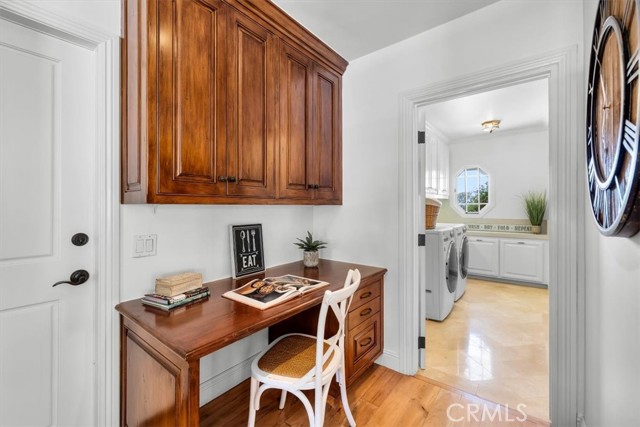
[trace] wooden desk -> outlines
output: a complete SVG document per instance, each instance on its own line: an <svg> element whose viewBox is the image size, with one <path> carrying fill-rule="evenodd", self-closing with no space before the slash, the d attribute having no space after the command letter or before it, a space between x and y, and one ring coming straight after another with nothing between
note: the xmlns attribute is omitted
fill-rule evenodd
<svg viewBox="0 0 640 427"><path fill-rule="evenodd" d="M313 327L313 321L300 325L300 320L314 315L314 308L320 304L326 288L306 294L264 311L223 298L223 293L238 286L238 282L228 278L205 284L211 289L211 296L207 299L167 313L142 305L139 299L120 303L115 308L121 315L121 426L151 425L156 426L199 426L200 358L262 329L280 323L278 335L296 324L307 330ZM328 289L337 290L343 286L348 269L358 268L362 275L362 281L350 309L345 344L348 383L368 368L383 350L382 281L387 269L333 261L321 260L318 268L305 268L301 261L267 269L265 276L292 274L330 282ZM295 322L282 322L300 315Z"/></svg>

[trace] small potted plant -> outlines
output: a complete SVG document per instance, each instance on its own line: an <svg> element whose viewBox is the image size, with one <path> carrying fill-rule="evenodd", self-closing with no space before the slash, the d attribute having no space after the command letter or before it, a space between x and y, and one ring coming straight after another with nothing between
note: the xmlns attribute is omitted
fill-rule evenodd
<svg viewBox="0 0 640 427"><path fill-rule="evenodd" d="M540 192L530 191L522 196L526 212L532 227L532 232L538 235L541 231L541 227L547 206L546 192Z"/></svg>
<svg viewBox="0 0 640 427"><path fill-rule="evenodd" d="M304 250L304 255L303 262L306 267L316 267L319 262L319 255L318 250L325 248L327 243L322 241L317 240L313 240L312 234L307 230L307 236L304 240L297 237L298 242L294 242L299 248Z"/></svg>

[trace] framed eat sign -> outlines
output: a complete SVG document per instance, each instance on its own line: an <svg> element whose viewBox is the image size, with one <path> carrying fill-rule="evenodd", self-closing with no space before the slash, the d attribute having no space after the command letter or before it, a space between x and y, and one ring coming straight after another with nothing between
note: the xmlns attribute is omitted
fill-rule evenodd
<svg viewBox="0 0 640 427"><path fill-rule="evenodd" d="M600 0L593 33L587 97L586 137L586 153L588 188L593 217L601 233L608 236L632 236L640 230L640 167L638 130L640 126L640 18L640 0Z"/></svg>
<svg viewBox="0 0 640 427"><path fill-rule="evenodd" d="M237 278L265 271L262 229L262 224L251 224L249 225L232 225L230 229L232 268L233 277Z"/></svg>

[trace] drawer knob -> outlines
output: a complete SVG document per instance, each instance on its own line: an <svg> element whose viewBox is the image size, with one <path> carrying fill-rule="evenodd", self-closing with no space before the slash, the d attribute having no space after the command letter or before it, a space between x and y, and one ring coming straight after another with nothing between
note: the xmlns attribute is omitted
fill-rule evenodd
<svg viewBox="0 0 640 427"><path fill-rule="evenodd" d="M369 297L373 294L371 293L373 292L369 291L364 293L360 296L360 299L364 299Z"/></svg>
<svg viewBox="0 0 640 427"><path fill-rule="evenodd" d="M372 310L371 308L367 308L367 309L361 311L360 316L363 317L368 315L371 314Z"/></svg>
<svg viewBox="0 0 640 427"><path fill-rule="evenodd" d="M365 347L369 345L374 340L370 337L367 337L366 339L361 342L360 343L360 347Z"/></svg>

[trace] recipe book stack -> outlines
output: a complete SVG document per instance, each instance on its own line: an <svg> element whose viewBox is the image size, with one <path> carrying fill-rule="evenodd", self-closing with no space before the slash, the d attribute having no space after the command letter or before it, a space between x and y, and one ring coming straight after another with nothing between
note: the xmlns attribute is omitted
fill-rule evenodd
<svg viewBox="0 0 640 427"><path fill-rule="evenodd" d="M169 310L208 297L210 294L208 287L202 287L202 276L200 273L188 272L156 279L155 293L145 295L142 299L143 304L165 310Z"/></svg>

